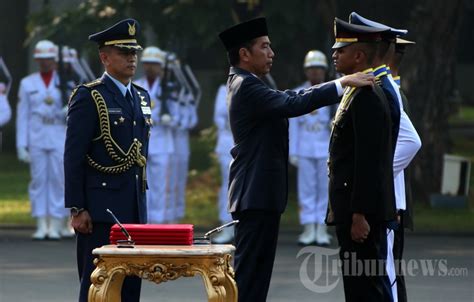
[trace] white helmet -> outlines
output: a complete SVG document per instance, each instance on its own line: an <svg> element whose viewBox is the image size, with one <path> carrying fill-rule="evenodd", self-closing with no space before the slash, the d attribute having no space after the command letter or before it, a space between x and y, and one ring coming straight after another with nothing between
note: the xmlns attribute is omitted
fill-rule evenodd
<svg viewBox="0 0 474 302"><path fill-rule="evenodd" d="M304 61L304 68L315 67L322 67L326 69L328 68L326 56L320 51L316 50L312 50L307 53L307 54Z"/></svg>
<svg viewBox="0 0 474 302"><path fill-rule="evenodd" d="M71 63L77 60L77 51L74 49L67 46L63 46L62 49L62 56L63 62L67 63Z"/></svg>
<svg viewBox="0 0 474 302"><path fill-rule="evenodd" d="M56 45L52 42L48 40L42 40L38 42L37 43L35 47L33 57L36 59L44 59L49 58L56 59L58 55L58 49Z"/></svg>
<svg viewBox="0 0 474 302"><path fill-rule="evenodd" d="M149 46L144 49L142 54L141 61L143 63L158 63L163 64L165 61L165 52L154 46Z"/></svg>

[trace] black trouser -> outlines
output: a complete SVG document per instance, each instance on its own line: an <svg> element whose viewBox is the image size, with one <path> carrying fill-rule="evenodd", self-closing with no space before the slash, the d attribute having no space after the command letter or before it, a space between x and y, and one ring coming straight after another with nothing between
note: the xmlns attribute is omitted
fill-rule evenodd
<svg viewBox="0 0 474 302"><path fill-rule="evenodd" d="M367 239L362 243L357 243L351 239L351 225L340 225L336 226L336 232L340 247L340 258L342 262L342 267L345 297L346 301L357 302L366 302L371 301L378 302L393 301L391 289L390 281L386 273L385 265L387 257L387 235L385 226L373 224L369 223L371 228Z"/></svg>
<svg viewBox="0 0 474 302"><path fill-rule="evenodd" d="M110 229L112 224L95 223L93 226L93 230L92 234L85 234L77 233L77 260L80 283L80 291L79 302L88 302L88 293L91 282L90 278L91 274L95 268L93 261L96 257L92 255L92 250L103 245L109 244ZM132 302L139 301L140 297L141 279L137 277L125 277L122 288L122 302Z"/></svg>
<svg viewBox="0 0 474 302"><path fill-rule="evenodd" d="M404 241L404 223L403 212L400 216L401 222L397 230L394 231L394 241L393 252L395 264L396 274L398 302L407 302L407 294L406 290L405 279L403 273L401 261L403 259Z"/></svg>
<svg viewBox="0 0 474 302"><path fill-rule="evenodd" d="M273 268L278 237L280 219L281 215L279 212L274 212L259 210L246 210L241 212L232 213L233 219L238 219L239 221L235 228L235 242L236 246L234 266L235 266L235 278L238 290L238 302L265 302L267 296Z"/></svg>

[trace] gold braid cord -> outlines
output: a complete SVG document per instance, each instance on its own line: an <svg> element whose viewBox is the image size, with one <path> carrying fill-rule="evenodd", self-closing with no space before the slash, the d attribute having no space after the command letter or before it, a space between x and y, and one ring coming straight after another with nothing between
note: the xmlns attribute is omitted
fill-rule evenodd
<svg viewBox="0 0 474 302"><path fill-rule="evenodd" d="M122 173L130 169L135 163L140 167L145 167L146 163L146 158L141 153L142 143L135 139L129 148L127 152L124 152L112 137L110 129L110 124L107 107L104 99L100 93L96 90L92 90L91 94L97 108L99 118L100 132L101 132L100 136L94 139L95 141L101 139L103 140L107 153L112 159L118 163L117 165L108 167L103 166L94 161L88 154L87 157L88 164L99 171L104 173L115 174Z"/></svg>

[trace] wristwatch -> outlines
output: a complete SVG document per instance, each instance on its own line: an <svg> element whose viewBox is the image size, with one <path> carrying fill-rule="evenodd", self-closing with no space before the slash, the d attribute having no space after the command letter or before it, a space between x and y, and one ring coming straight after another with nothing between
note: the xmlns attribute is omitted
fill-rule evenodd
<svg viewBox="0 0 474 302"><path fill-rule="evenodd" d="M83 208L72 207L71 206L70 211L71 216L75 217L79 215L79 214L86 209Z"/></svg>

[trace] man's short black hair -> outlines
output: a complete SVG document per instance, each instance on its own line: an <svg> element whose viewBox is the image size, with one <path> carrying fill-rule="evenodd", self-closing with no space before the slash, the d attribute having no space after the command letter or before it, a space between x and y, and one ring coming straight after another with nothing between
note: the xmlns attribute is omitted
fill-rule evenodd
<svg viewBox="0 0 474 302"><path fill-rule="evenodd" d="M391 43L392 42L386 41L382 41L378 43L377 50L377 58L382 60L384 59L386 55L389 50Z"/></svg>
<svg viewBox="0 0 474 302"><path fill-rule="evenodd" d="M358 45L359 49L365 53L367 59L367 63L370 65L373 64L374 59L377 53L378 47L377 43L369 42L360 42L355 44Z"/></svg>
<svg viewBox="0 0 474 302"><path fill-rule="evenodd" d="M236 66L240 62L240 58L239 51L241 48L245 48L249 50L251 53L251 47L256 43L256 39L251 39L253 40L247 41L242 43L236 47L230 49L227 53L228 60L230 65L232 66Z"/></svg>

